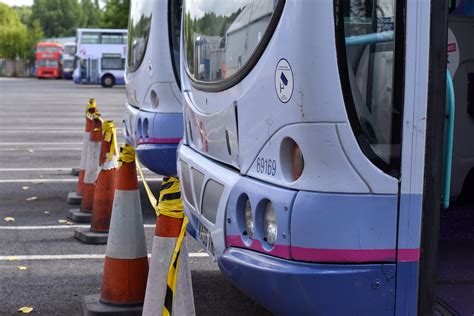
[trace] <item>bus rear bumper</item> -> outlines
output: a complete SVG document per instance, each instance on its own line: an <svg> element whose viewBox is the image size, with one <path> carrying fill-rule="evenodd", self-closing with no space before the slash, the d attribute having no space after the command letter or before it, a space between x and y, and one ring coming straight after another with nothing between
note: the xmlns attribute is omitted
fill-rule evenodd
<svg viewBox="0 0 474 316"><path fill-rule="evenodd" d="M226 250L218 260L219 268L237 287L262 305L276 314L281 315L393 315L395 306L395 278L396 264L323 264L299 262L273 257L245 249L231 248Z"/></svg>
<svg viewBox="0 0 474 316"><path fill-rule="evenodd" d="M135 146L138 157L143 164L145 166L155 173L166 176L175 176L177 172L176 169L177 148L183 134L183 122L181 113L165 113L144 111L136 108L127 103L126 107L125 132L125 139Z"/></svg>

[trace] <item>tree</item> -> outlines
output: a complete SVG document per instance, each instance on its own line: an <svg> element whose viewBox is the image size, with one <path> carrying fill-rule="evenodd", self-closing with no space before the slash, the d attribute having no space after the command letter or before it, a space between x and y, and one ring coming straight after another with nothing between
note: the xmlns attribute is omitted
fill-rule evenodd
<svg viewBox="0 0 474 316"><path fill-rule="evenodd" d="M93 1L89 0L81 0L81 4L82 18L80 27L85 28L97 28L101 26L102 20L102 11L99 5L98 0Z"/></svg>
<svg viewBox="0 0 474 316"><path fill-rule="evenodd" d="M28 45L28 39L27 30L24 24L20 20L18 16L12 8L0 2L0 58L14 59L18 57L21 58L26 57L25 52Z"/></svg>
<svg viewBox="0 0 474 316"><path fill-rule="evenodd" d="M105 8L103 16L103 20L102 27L107 28L115 28L126 29L128 26L128 16L129 12L130 0L105 0Z"/></svg>
<svg viewBox="0 0 474 316"><path fill-rule="evenodd" d="M38 20L46 37L54 37L71 36L75 34L77 28L81 25L82 12L80 4L77 0L34 0L34 3L32 7L32 20Z"/></svg>

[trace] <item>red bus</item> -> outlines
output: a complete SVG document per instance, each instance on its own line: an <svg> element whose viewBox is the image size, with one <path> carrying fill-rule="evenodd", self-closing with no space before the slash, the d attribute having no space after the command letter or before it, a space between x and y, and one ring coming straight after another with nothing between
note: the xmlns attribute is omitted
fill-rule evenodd
<svg viewBox="0 0 474 316"><path fill-rule="evenodd" d="M62 59L63 47L60 43L46 42L41 42L37 44L36 51L36 76L39 78L62 78Z"/></svg>

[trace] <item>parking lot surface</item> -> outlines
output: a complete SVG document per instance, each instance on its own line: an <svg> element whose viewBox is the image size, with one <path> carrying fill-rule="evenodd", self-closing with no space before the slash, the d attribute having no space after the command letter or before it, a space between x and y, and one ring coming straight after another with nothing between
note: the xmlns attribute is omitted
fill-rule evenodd
<svg viewBox="0 0 474 316"><path fill-rule="evenodd" d="M120 143L122 138L125 91L123 87L104 89L99 86L74 85L71 81L59 80L13 79L0 78L0 315L14 315L19 307L33 306L33 314L52 315L80 315L83 295L100 293L105 245L85 245L73 239L74 229L80 225L65 225L58 222L66 218L68 209L73 208L65 202L67 193L76 190L77 180L70 172L72 167L78 167L81 154L85 105L90 97L96 98L98 108L104 119L114 119L118 126ZM234 288L221 273L216 265L193 239L188 238L196 311L198 315L264 315L268 312ZM140 184L141 198L148 252L151 252L156 217ZM158 192L160 176L145 171L153 191ZM5 217L12 217L15 221L5 221Z"/></svg>

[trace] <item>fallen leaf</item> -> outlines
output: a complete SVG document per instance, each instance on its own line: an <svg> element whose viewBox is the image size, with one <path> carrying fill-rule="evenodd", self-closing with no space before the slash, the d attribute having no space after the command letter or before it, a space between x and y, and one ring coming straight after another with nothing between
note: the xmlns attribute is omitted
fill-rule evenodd
<svg viewBox="0 0 474 316"><path fill-rule="evenodd" d="M9 222L15 222L15 219L12 217L6 217L5 216L4 221Z"/></svg>
<svg viewBox="0 0 474 316"><path fill-rule="evenodd" d="M50 214L50 212L48 211L44 211L44 214Z"/></svg>
<svg viewBox="0 0 474 316"><path fill-rule="evenodd" d="M67 225L72 225L75 223L73 222L68 220L64 223Z"/></svg>
<svg viewBox="0 0 474 316"><path fill-rule="evenodd" d="M64 219L60 219L59 218L58 223L62 224L66 224L68 220Z"/></svg>
<svg viewBox="0 0 474 316"><path fill-rule="evenodd" d="M26 197L26 201L31 201L36 200L39 198L35 196L27 198Z"/></svg>
<svg viewBox="0 0 474 316"><path fill-rule="evenodd" d="M17 268L21 271L29 269L25 266L17 266Z"/></svg>
<svg viewBox="0 0 474 316"><path fill-rule="evenodd" d="M28 149L28 152L33 153L35 152L31 149Z"/></svg>
<svg viewBox="0 0 474 316"><path fill-rule="evenodd" d="M15 256L10 256L6 258L8 259L6 260L11 261L16 261L19 259Z"/></svg>
<svg viewBox="0 0 474 316"><path fill-rule="evenodd" d="M30 188L27 186L23 186L22 188L23 190L27 190Z"/></svg>
<svg viewBox="0 0 474 316"><path fill-rule="evenodd" d="M19 312L27 314L32 312L33 310L33 308L32 307L28 307L24 306L26 307L22 307L18 309L18 313Z"/></svg>

